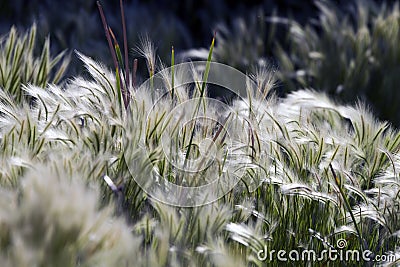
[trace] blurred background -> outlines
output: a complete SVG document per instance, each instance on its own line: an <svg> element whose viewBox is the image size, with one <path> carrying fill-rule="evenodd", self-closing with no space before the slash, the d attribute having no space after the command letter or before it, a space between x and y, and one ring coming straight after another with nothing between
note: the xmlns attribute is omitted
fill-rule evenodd
<svg viewBox="0 0 400 267"><path fill-rule="evenodd" d="M129 43L130 48L136 47L139 43L139 37L147 35L157 48L157 53L163 61L169 61L172 45L178 53L192 48L209 47L214 31L222 26L230 28L237 18L254 20L265 28L269 27L263 16L275 14L292 17L299 21L304 22L310 17L315 16L317 10L312 1L297 1L293 0L277 1L270 0L264 1L256 0L244 1L222 0L197 0L181 1L153 0L137 1L124 0ZM7 33L13 24L20 30L27 29L35 21L38 26L38 37L43 40L50 33L53 52L68 49L72 51L76 49L85 54L101 60L107 60L109 53L97 6L95 0L58 1L54 0L20 0L10 1L0 0L0 30L2 34ZM102 3L108 22L119 40L122 40L121 24L119 0L103 0ZM73 66L70 71L75 72L80 64ZM264 35L265 31L258 33ZM259 38L264 39L265 35Z"/></svg>
<svg viewBox="0 0 400 267"><path fill-rule="evenodd" d="M139 66L138 75L145 79L147 75L145 62L134 51L142 37L148 36L157 49L157 55L166 65L170 65L171 49L173 45L179 60L205 59L215 30L217 33L214 60L230 65L248 73L254 73L258 69L266 67L277 73L276 91L280 96L300 88L310 88L326 92L340 102L353 104L360 100L368 104L379 119L390 121L393 126L400 127L400 20L398 4L394 1L363 0L355 1L337 0L305 1L289 0L256 0L244 1L222 0L190 0L186 1L124 0L131 59L139 57ZM16 0L10 1L0 0L0 35L6 35L13 24L21 32L28 29L35 21L38 27L37 40L43 44L46 36L51 36L51 49L54 54L66 49L71 53L71 60L66 77L83 73L82 65L72 51L77 50L112 67L112 63L96 3L91 0L60 1L54 0ZM122 46L122 31L119 0L102 0L102 4L109 24ZM42 46L38 45L38 55Z"/></svg>

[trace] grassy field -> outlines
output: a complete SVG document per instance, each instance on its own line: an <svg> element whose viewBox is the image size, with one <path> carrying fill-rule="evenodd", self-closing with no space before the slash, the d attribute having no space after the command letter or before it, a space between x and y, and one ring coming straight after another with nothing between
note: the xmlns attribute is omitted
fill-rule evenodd
<svg viewBox="0 0 400 267"><path fill-rule="evenodd" d="M202 64L191 63L177 64L173 48L168 65L157 61L154 46L145 38L137 49L146 60L149 80L139 83L135 75L137 61L129 62L124 44L121 48L110 31L106 31L114 64L112 69L78 52L73 55L79 58L86 69L85 75L61 80L70 59L63 53L52 57L49 51L49 41L45 42L40 55L34 55L36 29L34 25L26 34L20 34L13 28L0 42L0 213L0 266L305 266L396 266L400 259L400 132L388 123L379 121L366 105L360 102L355 105L338 104L324 93L309 89L293 91L284 97L277 97L274 91L279 75L267 66L258 66L253 73L244 74L228 66L214 64L214 53L219 53L214 38ZM212 81L226 82L239 89L227 88L237 95L231 101L223 102L207 97L215 88Z"/></svg>

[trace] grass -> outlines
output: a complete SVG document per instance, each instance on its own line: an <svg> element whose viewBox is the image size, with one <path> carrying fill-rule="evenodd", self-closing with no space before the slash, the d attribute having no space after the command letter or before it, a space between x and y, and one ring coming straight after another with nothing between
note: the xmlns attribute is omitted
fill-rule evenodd
<svg viewBox="0 0 400 267"><path fill-rule="evenodd" d="M0 165L0 261L2 266L262 266L282 266L277 259L263 262L257 259L257 253L264 248L302 251L313 249L318 253L329 247L337 248L337 240L344 239L348 250L371 251L373 255L394 255L399 262L400 202L399 165L400 132L377 120L364 105L339 105L322 93L310 90L298 90L281 99L273 95L274 75L266 68L260 67L249 79L243 98L234 99L227 110L219 111L211 99L204 97L211 88L207 82L212 66L212 44L204 70L200 70L193 64L189 73L171 58L173 68L156 65L154 47L146 40L140 50L147 56L150 81L134 86L126 80L135 73L121 67L122 59L112 72L95 60L78 53L90 78L75 77L62 84L18 83L19 90L2 90L0 96ZM215 202L190 208L167 205L171 184L180 182L190 186L207 184L224 174L240 174L237 185ZM209 167L199 170L205 162L194 160L205 137L218 141L214 149L216 157ZM338 266L369 265L367 261L331 262L324 260L320 262L290 262L295 266L314 265ZM215 189L211 188L201 192L188 202L213 196ZM204 115L206 119L189 125L193 114ZM163 199L155 199L148 191L154 189ZM181 172L182 165L197 172ZM187 83L188 76L199 84ZM389 266L397 264L388 261L381 264ZM43 80L52 81L47 72ZM182 114L175 108L186 107ZM39 66L47 58L38 58ZM7 65L14 65L15 56Z"/></svg>
<svg viewBox="0 0 400 267"><path fill-rule="evenodd" d="M258 67L265 67L272 65L276 70L276 75L279 81L277 88L283 95L302 88L310 88L328 93L329 96L347 104L355 104L359 99L367 103L372 108L375 115L382 120L390 121L395 127L399 127L400 119L397 111L399 107L397 103L399 82L398 78L400 54L398 43L400 34L399 19L399 3L389 3L370 0L351 1L340 5L336 1L324 0L316 0L315 5L318 12L304 23L285 17L278 17L274 11L271 15L266 15L261 11L253 12L243 18L237 17L230 25L220 24L216 26L219 36L214 51L214 59L239 69L245 72L255 72ZM191 49L181 54L182 57L206 60L208 53L206 48Z"/></svg>
<svg viewBox="0 0 400 267"><path fill-rule="evenodd" d="M331 95L349 103L353 103L359 99L366 101L372 106L376 115L385 120L389 120L398 127L399 121L397 113L398 105L396 101L399 82L395 73L399 72L398 62L400 55L400 51L396 40L399 40L399 4L383 4L379 5L373 1L356 1L343 10L330 1L315 1L319 11L318 19L311 20L304 26L293 20L286 21L288 27L287 34L289 49L283 49L281 44L277 43L275 50L281 69L280 76L284 83L287 90L292 90L300 86L308 88L310 87L327 92Z"/></svg>
<svg viewBox="0 0 400 267"><path fill-rule="evenodd" d="M60 53L54 58L50 56L50 42L48 37L43 46L40 58L35 54L36 34L37 28L34 24L27 33L23 35L19 34L13 26L7 35L1 37L0 42L0 87L4 90L12 94L16 102L21 102L23 99L22 85L31 84L44 87L49 83L56 83L60 82L69 62L69 57L65 57L65 52Z"/></svg>

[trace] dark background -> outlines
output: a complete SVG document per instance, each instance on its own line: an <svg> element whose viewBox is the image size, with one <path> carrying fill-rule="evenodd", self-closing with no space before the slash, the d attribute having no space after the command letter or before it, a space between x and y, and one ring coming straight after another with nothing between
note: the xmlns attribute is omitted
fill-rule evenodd
<svg viewBox="0 0 400 267"><path fill-rule="evenodd" d="M209 47L216 25L223 23L228 25L237 17L245 18L254 15L256 11L260 11L266 16L274 14L293 18L304 24L307 19L317 15L317 9L311 0L302 1L292 0L277 1L269 0L264 1L256 0L244 1L222 0L200 0L178 1L157 0L131 1L124 1L130 49L136 47L141 36L148 35L155 44L160 58L165 61L169 61L171 46L174 46L176 53L192 48ZM69 1L45 0L16 0L10 1L0 0L0 35L6 34L13 24L20 30L26 29L35 21L38 26L39 39L43 39L50 34L53 52L58 52L65 49L72 51L76 49L99 60L110 63L108 49L96 3L96 1L81 0ZM108 22L120 41L122 39L119 1L103 0L102 3ZM74 74L80 70L78 62L74 59L69 74ZM334 1L339 5L347 1ZM264 24L268 27L268 23Z"/></svg>

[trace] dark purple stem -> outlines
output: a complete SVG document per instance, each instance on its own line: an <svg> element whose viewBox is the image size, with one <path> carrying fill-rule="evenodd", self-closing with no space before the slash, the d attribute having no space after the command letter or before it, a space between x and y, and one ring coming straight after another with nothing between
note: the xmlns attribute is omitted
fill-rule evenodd
<svg viewBox="0 0 400 267"><path fill-rule="evenodd" d="M118 63L115 52L110 35L109 29L102 7L99 0L98 2L97 0L97 4L101 18L105 33L105 34L109 47L112 57L116 71L118 71L119 73ZM120 78L121 90L123 97L125 108L127 108L128 104L128 100L127 98L126 91L122 83L122 79L120 74Z"/></svg>
<svg viewBox="0 0 400 267"><path fill-rule="evenodd" d="M128 95L129 97L129 83L130 85L129 78L129 72L130 74L129 67L128 55L127 38L126 26L125 17L123 4L123 0L120 0L121 17L122 21L123 32L124 46L125 67L126 86Z"/></svg>

